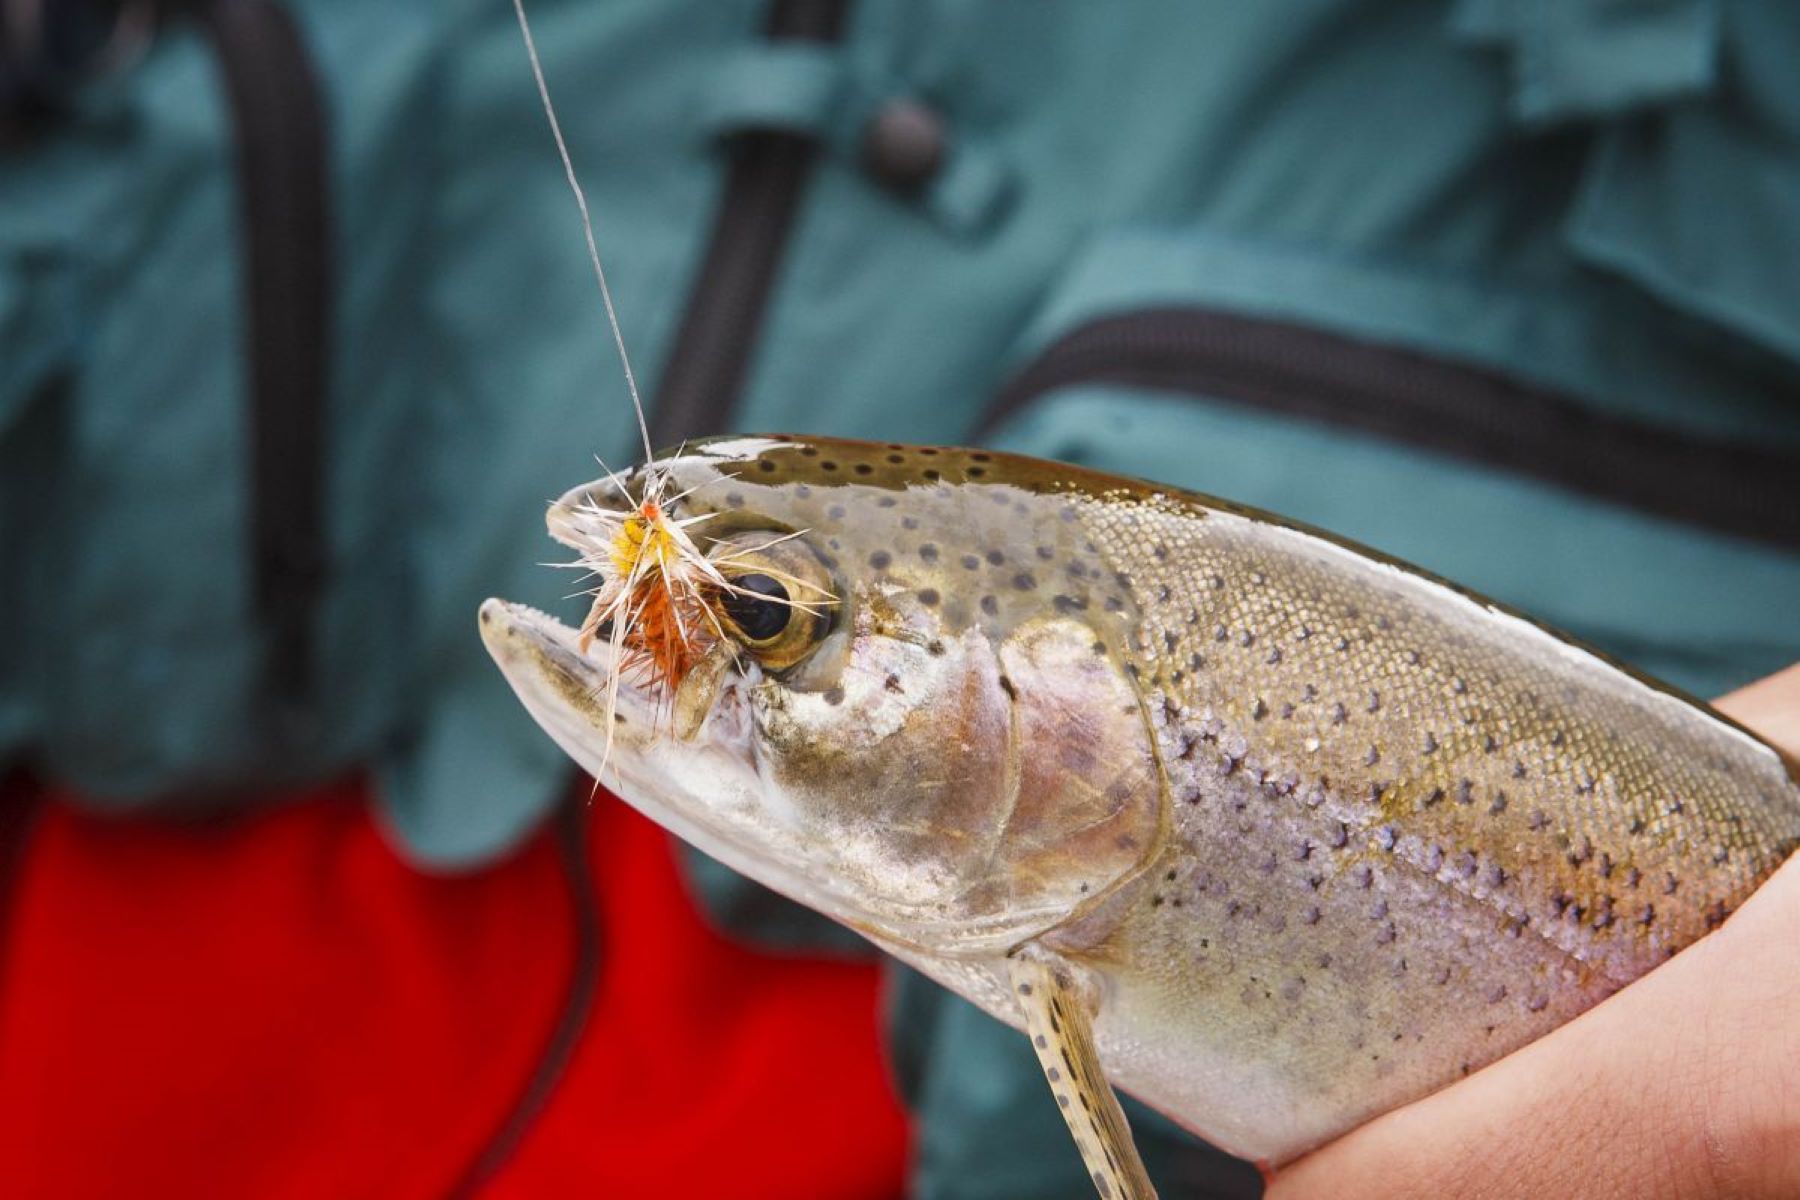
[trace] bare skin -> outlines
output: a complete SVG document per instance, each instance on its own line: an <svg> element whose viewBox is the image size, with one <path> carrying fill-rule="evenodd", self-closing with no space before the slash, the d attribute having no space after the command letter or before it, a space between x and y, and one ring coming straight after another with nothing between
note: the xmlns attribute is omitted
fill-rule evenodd
<svg viewBox="0 0 1800 1200"><path fill-rule="evenodd" d="M1800 1196L1800 855L1769 879L1724 926L1655 972L1561 1028L1440 1093L1384 1115L1279 1172L1267 1193L1272 1200L1359 1196L1500 1198L1556 1196L1670 1198L1674 1200ZM1719 700L1716 706L1800 761L1800 663Z"/></svg>

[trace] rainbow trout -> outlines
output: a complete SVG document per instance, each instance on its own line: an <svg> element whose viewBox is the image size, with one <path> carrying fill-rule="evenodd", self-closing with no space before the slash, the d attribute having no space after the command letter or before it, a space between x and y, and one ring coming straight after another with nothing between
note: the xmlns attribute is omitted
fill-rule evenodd
<svg viewBox="0 0 1800 1200"><path fill-rule="evenodd" d="M632 496L658 489L703 561L690 612L660 618L692 641L679 669L630 670L617 621L650 620L642 602L582 634L526 607L490 600L480 611L485 642L529 711L570 755L649 816L728 865L848 925L1029 1036L1102 1195L1153 1195L1108 1080L1232 1153L1276 1164L1472 1071L1569 1020L1715 928L1800 842L1800 786L1772 748L1706 707L1446 582L1318 532L1204 496L995 452L762 436L698 443L632 476L578 487L551 509L551 533L606 569L597 529L616 530Z"/></svg>

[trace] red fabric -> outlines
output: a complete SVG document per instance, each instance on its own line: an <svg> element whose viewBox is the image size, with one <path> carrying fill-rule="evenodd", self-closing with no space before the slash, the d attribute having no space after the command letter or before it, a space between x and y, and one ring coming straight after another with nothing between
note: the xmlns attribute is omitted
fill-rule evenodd
<svg viewBox="0 0 1800 1200"><path fill-rule="evenodd" d="M505 862L466 877L427 878L399 861L373 826L361 786L350 783L296 797L259 816L212 826L86 817L59 795L44 798L7 891L0 940L0 1177L9 1196L441 1196L461 1179L518 1101L549 1040L573 978L576 939L570 889L552 843L543 835ZM667 837L604 794L593 803L588 834L602 938L598 993L576 1049L545 1108L485 1190L487 1195L888 1196L901 1192L906 1129L880 1062L875 968L754 954L708 929L682 887Z"/></svg>

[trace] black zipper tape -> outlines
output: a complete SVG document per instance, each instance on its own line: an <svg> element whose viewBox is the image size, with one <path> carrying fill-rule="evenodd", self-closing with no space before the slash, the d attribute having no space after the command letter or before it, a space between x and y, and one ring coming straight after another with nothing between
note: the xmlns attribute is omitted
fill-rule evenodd
<svg viewBox="0 0 1800 1200"><path fill-rule="evenodd" d="M666 360L649 422L653 443L662 448L690 437L726 430L740 395L781 258L818 150L817 138L785 131L750 130L730 140L731 163L702 264ZM846 0L777 0L765 28L769 40L837 41L842 35L847 8Z"/></svg>
<svg viewBox="0 0 1800 1200"><path fill-rule="evenodd" d="M590 855L586 788L578 780L567 790L556 811L553 830L561 871L568 890L576 936L575 963L563 1007L522 1091L497 1130L449 1194L458 1200L479 1195L511 1158L544 1111L566 1073L590 1019L600 983L602 936Z"/></svg>
<svg viewBox="0 0 1800 1200"><path fill-rule="evenodd" d="M195 9L217 52L233 119L244 232L250 398L250 532L254 604L267 629L269 675L278 704L277 743L304 736L313 697L313 618L325 580L327 557L324 504L332 249L325 107L301 32L286 11L272 0L216 0Z"/></svg>
<svg viewBox="0 0 1800 1200"><path fill-rule="evenodd" d="M979 423L984 433L1052 390L1077 384L1109 384L1180 393L1351 429L1517 473L1656 515L1791 550L1800 549L1800 448L1722 440L1595 411L1566 396L1490 371L1286 322L1186 307L1138 310L1091 321L1055 341L1004 388Z"/></svg>

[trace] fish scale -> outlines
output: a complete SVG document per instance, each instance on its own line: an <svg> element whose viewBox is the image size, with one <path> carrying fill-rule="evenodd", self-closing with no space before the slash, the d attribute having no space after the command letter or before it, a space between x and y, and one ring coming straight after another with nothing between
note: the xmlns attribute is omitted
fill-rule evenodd
<svg viewBox="0 0 1800 1200"><path fill-rule="evenodd" d="M1116 489L1078 507L1133 601L1115 640L1144 689L1175 806L1176 841L1157 865L1165 880L1089 951L1187 963L1134 1002L1144 1010L1205 1009L1213 1062L1239 1061L1242 1069L1171 1103L1192 1108L1241 1096L1304 1096L1321 1125L1301 1142L1392 1106L1395 1094L1428 1091L1549 1030L1714 928L1796 843L1792 788L1760 744L1719 719L1694 720L1697 707L1458 590L1308 532L1165 491Z"/></svg>
<svg viewBox="0 0 1800 1200"><path fill-rule="evenodd" d="M834 601L811 649L760 672L753 646L677 687L677 708L714 715L684 742L655 724L664 696L625 692L628 712L593 705L608 665L575 652L554 621L504 606L483 609L484 635L527 706L577 759L598 770L597 745L619 731L615 786L631 801L726 862L843 921L1000 1018L1028 1029L1101 1193L1150 1194L1104 1078L1236 1154L1276 1163L1439 1087L1564 1023L1717 927L1800 843L1800 788L1772 749L1712 710L1495 604L1332 536L1205 496L994 452L773 436L699 443L656 464L726 562L757 536L779 535L794 572L819 572ZM604 485L570 495L551 515L602 502Z"/></svg>

